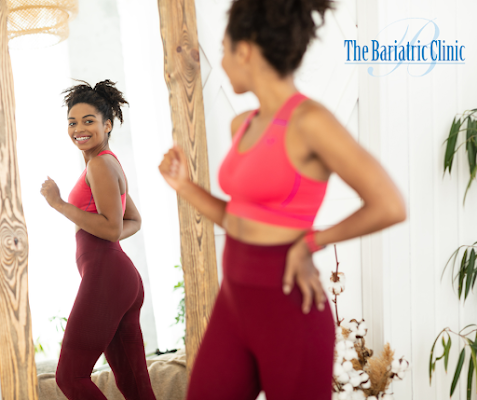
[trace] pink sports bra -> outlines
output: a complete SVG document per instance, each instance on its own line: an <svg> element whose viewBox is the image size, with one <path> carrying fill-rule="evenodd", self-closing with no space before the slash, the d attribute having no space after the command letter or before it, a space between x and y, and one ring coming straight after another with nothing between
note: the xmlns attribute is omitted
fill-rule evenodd
<svg viewBox="0 0 477 400"><path fill-rule="evenodd" d="M77 182L71 191L68 198L68 202L73 205L85 211L94 213L98 213L93 196L91 189L87 184L85 180L87 169L86 167L85 169L79 178ZM121 195L121 201L122 205L123 215L124 216L126 205L126 198L127 192ZM108 150L106 150L99 153L98 156L105 154L111 154L119 161L114 153Z"/></svg>
<svg viewBox="0 0 477 400"><path fill-rule="evenodd" d="M250 149L241 154L238 150L238 145L253 117L258 113L259 109L252 111L238 130L233 139L232 145L219 170L219 183L223 191L232 197L226 207L226 212L245 218L280 226L307 229L311 228L316 215L321 205L326 192L328 181L318 181L307 177L299 173L291 163L286 150L285 137L288 121L293 110L307 97L300 93L294 93L276 113L273 119L256 144Z"/></svg>

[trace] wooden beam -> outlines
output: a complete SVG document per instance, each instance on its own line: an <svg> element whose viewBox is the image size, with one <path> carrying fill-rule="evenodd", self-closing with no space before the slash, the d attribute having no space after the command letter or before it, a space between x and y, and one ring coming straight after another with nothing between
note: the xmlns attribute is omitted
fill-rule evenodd
<svg viewBox="0 0 477 400"><path fill-rule="evenodd" d="M22 205L19 174L16 149L15 104L14 100L13 77L8 49L7 26L7 18L8 12L6 0L0 0L0 378L3 400L36 400L38 396L37 380L30 310L29 306L27 269L28 261L28 240Z"/></svg>
<svg viewBox="0 0 477 400"><path fill-rule="evenodd" d="M161 29L164 51L164 67L165 79L169 89L173 131L173 138L185 151L189 161L189 168L192 181L210 191L206 133L199 54L195 7L194 0L158 0ZM187 368L190 374L200 342L205 331L218 288L218 284L213 223L205 218L194 208L178 197L181 240L181 251L186 297L186 338Z"/></svg>

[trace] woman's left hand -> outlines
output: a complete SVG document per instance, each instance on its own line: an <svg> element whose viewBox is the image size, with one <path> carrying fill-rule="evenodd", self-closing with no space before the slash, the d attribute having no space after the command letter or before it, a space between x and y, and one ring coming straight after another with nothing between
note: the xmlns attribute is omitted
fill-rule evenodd
<svg viewBox="0 0 477 400"><path fill-rule="evenodd" d="M318 269L314 266L311 254L303 239L299 239L288 251L285 271L283 279L283 290L285 294L289 294L296 282L303 295L303 299L302 310L305 314L310 312L313 301L314 300L317 307L320 311L324 310L326 296L322 286Z"/></svg>
<svg viewBox="0 0 477 400"><path fill-rule="evenodd" d="M48 178L42 185L40 192L45 198L50 206L56 209L60 206L63 201L61 198L59 189L57 185L54 180L52 180L48 175Z"/></svg>

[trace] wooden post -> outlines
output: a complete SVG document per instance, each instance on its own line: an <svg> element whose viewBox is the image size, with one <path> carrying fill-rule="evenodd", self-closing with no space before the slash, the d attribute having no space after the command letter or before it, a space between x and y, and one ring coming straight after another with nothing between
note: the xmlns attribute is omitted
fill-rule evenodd
<svg viewBox="0 0 477 400"><path fill-rule="evenodd" d="M192 181L209 191L210 189L205 121L203 101L195 7L194 0L158 0L162 38L164 49L165 79L169 88L174 140L184 149L189 161L189 168ZM193 365L199 345L207 325L218 288L218 284L213 223L205 218L195 209L178 197L181 240L181 251L186 297L186 339L187 367L189 374Z"/></svg>
<svg viewBox="0 0 477 400"><path fill-rule="evenodd" d="M28 239L22 206L19 174L16 150L15 108L12 71L8 49L7 26L7 18L8 12L6 0L0 0L0 378L3 400L36 400L38 396L37 380L28 292L27 266L28 256Z"/></svg>

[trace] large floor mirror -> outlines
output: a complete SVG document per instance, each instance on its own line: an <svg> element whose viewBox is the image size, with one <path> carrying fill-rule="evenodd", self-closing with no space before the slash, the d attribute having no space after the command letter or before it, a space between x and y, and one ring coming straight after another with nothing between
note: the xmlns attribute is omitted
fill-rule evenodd
<svg viewBox="0 0 477 400"><path fill-rule="evenodd" d="M48 206L40 191L42 182L49 176L56 181L65 200L85 166L82 155L71 143L67 135L66 109L62 104L62 91L75 83L72 79L81 79L93 84L104 79L111 79L125 95L130 104L124 111L124 125L116 124L110 142L110 147L118 156L128 176L130 193L142 215L142 230L134 236L120 243L142 274L146 295L141 317L146 353L183 347L184 324L177 320L183 291L173 289L182 281L181 264L179 221L176 195L163 181L157 169L163 154L172 144L172 129L168 90L164 77L164 58L157 2L145 0L79 0L79 12L69 26L70 31L68 39L54 46L37 48L23 44L22 48L10 48L15 87L18 158L24 211L29 237L29 294L37 362L57 358L66 317L70 312L80 280L75 261L74 225ZM230 0L196 1L201 73L208 146L211 192L226 199L217 182L218 167L230 144L230 120L235 114L258 107L254 95L235 95L221 66L221 42ZM335 50L341 46L343 26L355 27L352 20L331 18L320 40L312 45L297 76L297 83L303 92L326 103L357 138L358 132L357 76L353 69L335 71L339 58ZM339 246L341 268L347 273L350 283L347 298L343 298L341 308L349 317L362 318L360 241L356 239ZM314 225L323 227L333 224L360 206L360 199L335 176L324 206ZM334 250L328 250L319 255L319 265L325 281L335 265ZM224 232L216 226L215 235L219 281L221 276L221 257L224 241ZM357 17L353 0L341 4ZM343 84L344 74L349 79ZM100 358L98 367L105 361Z"/></svg>

